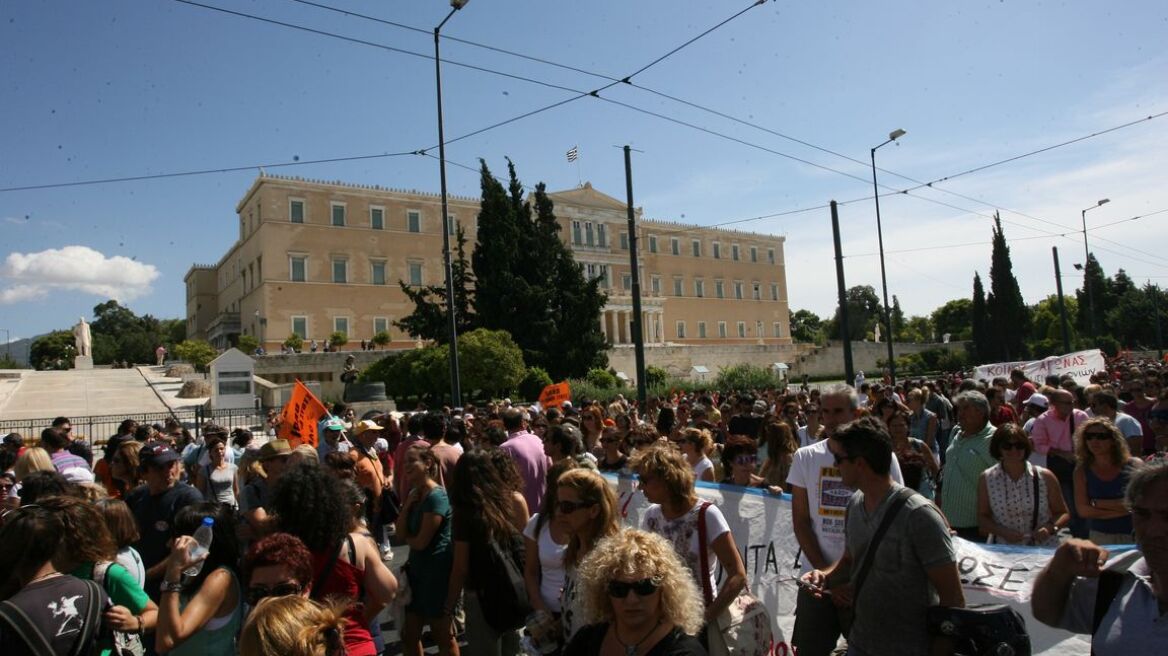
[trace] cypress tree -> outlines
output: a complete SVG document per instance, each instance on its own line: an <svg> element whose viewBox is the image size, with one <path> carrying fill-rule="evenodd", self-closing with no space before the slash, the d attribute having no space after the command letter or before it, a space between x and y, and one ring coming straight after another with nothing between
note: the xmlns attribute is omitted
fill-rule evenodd
<svg viewBox="0 0 1168 656"><path fill-rule="evenodd" d="M1017 280L1013 273L1009 247L1004 236L999 214L995 213L994 219L992 256L990 273L991 290L985 304L988 320L990 347L995 356L1003 361L1025 358L1025 336L1029 331L1029 309L1023 300Z"/></svg>
<svg viewBox="0 0 1168 656"><path fill-rule="evenodd" d="M971 319L973 349L975 358L983 363L990 363L992 356L988 340L986 316L986 301L984 289L979 273L975 272L973 284L973 293L972 304L970 309Z"/></svg>

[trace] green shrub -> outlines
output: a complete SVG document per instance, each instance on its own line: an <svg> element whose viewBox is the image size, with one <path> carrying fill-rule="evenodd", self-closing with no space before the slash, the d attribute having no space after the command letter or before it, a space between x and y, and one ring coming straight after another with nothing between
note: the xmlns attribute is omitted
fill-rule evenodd
<svg viewBox="0 0 1168 656"><path fill-rule="evenodd" d="M348 343L348 335L344 332L339 331L332 333L329 337L328 342L332 348L337 349Z"/></svg>
<svg viewBox="0 0 1168 656"><path fill-rule="evenodd" d="M740 390L760 389L772 387L778 384L778 380L767 368L754 366L749 364L738 364L720 370L713 384L713 388L727 391Z"/></svg>
<svg viewBox="0 0 1168 656"><path fill-rule="evenodd" d="M542 367L529 367L518 386L519 395L525 400L530 401L534 401L538 399L540 394L545 387L554 383L549 374Z"/></svg>
<svg viewBox="0 0 1168 656"><path fill-rule="evenodd" d="M600 389L613 389L617 387L617 378L605 369L595 368L588 371L586 377L586 381L593 386Z"/></svg>
<svg viewBox="0 0 1168 656"><path fill-rule="evenodd" d="M303 340L297 333L291 333L283 342L283 346L291 349L294 351L300 351L303 347Z"/></svg>
<svg viewBox="0 0 1168 656"><path fill-rule="evenodd" d="M645 369L645 382L646 388L655 388L664 386L670 378L667 371L659 367L653 366L647 366Z"/></svg>
<svg viewBox="0 0 1168 656"><path fill-rule="evenodd" d="M237 344L237 348L241 351L249 355L255 352L260 346L259 340L255 336L249 335L240 335Z"/></svg>

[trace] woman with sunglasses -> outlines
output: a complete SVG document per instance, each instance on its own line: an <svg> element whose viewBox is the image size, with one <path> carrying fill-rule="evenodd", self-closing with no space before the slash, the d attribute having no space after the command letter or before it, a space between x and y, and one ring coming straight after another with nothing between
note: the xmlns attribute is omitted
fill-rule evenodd
<svg viewBox="0 0 1168 656"><path fill-rule="evenodd" d="M1077 465L1074 471L1074 502L1079 515L1088 521L1090 541L1100 545L1133 543L1133 526L1130 512L1125 505L1123 499L1128 480L1135 468L1144 465L1141 460L1131 457L1126 441L1120 431L1108 419L1096 418L1083 423L1075 433L1075 446Z"/></svg>
<svg viewBox="0 0 1168 656"><path fill-rule="evenodd" d="M591 405L580 410L580 430L582 434L584 450L589 453L594 453L598 452L598 446L600 437L603 430L603 413L601 409L598 405Z"/></svg>
<svg viewBox="0 0 1168 656"><path fill-rule="evenodd" d="M769 485L766 478L755 473L758 461L758 448L754 441L743 435L731 435L723 447L722 454L723 471L727 473L720 483L745 487L762 488L773 494L782 494L782 487L775 485Z"/></svg>
<svg viewBox="0 0 1168 656"><path fill-rule="evenodd" d="M600 440L600 444L604 453L598 458L597 467L601 472L619 473L626 468L628 459L623 450L624 438L617 427L605 427Z"/></svg>
<svg viewBox="0 0 1168 656"><path fill-rule="evenodd" d="M595 545L602 539L617 533L619 529L619 510L616 494L605 478L595 471L580 468L565 472L557 481L557 498L555 519L569 539L564 555L565 581L561 606L565 640L569 640L582 625L577 618L579 611L576 590L579 583L578 566Z"/></svg>
<svg viewBox="0 0 1168 656"><path fill-rule="evenodd" d="M700 589L709 589L713 598L706 600L704 619L707 623L724 611L746 585L745 567L727 523L719 508L699 499L695 491L693 471L680 452L662 444L639 452L633 461L632 468L638 475L640 489L652 504L643 515L643 529L662 535L672 544L676 552L692 573L694 584ZM718 588L714 576L718 564L723 570L722 587ZM701 544L699 524L704 518L706 543ZM706 571L701 568L703 550L708 553Z"/></svg>
<svg viewBox="0 0 1168 656"><path fill-rule="evenodd" d="M931 449L927 443L910 435L910 415L903 411L897 411L886 422L893 444L893 452L897 459L903 473L905 485L915 490L931 501L934 497L934 483L940 476L940 466Z"/></svg>
<svg viewBox="0 0 1168 656"><path fill-rule="evenodd" d="M562 627L560 618L562 613L561 599L565 581L564 557L570 537L565 526L556 520L556 510L558 503L558 480L564 473L581 467L573 459L563 459L550 466L547 476L547 488L539 511L530 518L523 532L525 547L524 575L527 592L534 612L539 615L534 626L530 620L527 627L541 647L545 642L562 643ZM550 627L542 630L536 627Z"/></svg>
<svg viewBox="0 0 1168 656"><path fill-rule="evenodd" d="M980 474L978 486L978 520L980 533L989 537L989 542L1026 545L1053 546L1058 542L1057 533L1071 520L1058 481L1051 471L1027 462L1032 448L1028 436L1020 426L1010 423L997 428L990 440L989 453L999 462ZM1038 507L1034 508L1037 489ZM907 482L909 472L904 468Z"/></svg>
<svg viewBox="0 0 1168 656"><path fill-rule="evenodd" d="M300 539L288 533L277 532L268 535L251 545L242 561L242 576L247 585L246 598L248 605L253 611L265 598L291 596L310 597L313 580L313 563L312 554Z"/></svg>
<svg viewBox="0 0 1168 656"><path fill-rule="evenodd" d="M681 433L677 442L682 453L693 470L695 480L710 482L716 481L713 464L707 455L714 443L708 430L696 428L685 428Z"/></svg>
<svg viewBox="0 0 1168 656"><path fill-rule="evenodd" d="M564 656L643 656L647 655L704 656L707 652L693 635L699 631L703 622L701 596L689 573L669 543L658 535L633 529L627 529L600 542L581 564L579 596L582 620L588 623L574 637L564 650Z"/></svg>

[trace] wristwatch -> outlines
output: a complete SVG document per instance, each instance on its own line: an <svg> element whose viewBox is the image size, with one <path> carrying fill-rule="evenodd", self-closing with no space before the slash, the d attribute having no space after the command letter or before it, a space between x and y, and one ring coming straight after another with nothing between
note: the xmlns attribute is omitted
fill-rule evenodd
<svg viewBox="0 0 1168 656"><path fill-rule="evenodd" d="M164 579L160 585L160 593L164 594L172 592L180 592L185 588L181 582L169 582Z"/></svg>
<svg viewBox="0 0 1168 656"><path fill-rule="evenodd" d="M1095 508L1097 508L1097 500L1095 499L1090 499L1089 502L1090 507Z"/></svg>

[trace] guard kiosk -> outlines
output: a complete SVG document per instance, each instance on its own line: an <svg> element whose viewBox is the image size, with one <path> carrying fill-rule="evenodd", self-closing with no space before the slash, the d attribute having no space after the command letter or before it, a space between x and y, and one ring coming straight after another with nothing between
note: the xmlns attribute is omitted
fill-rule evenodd
<svg viewBox="0 0 1168 656"><path fill-rule="evenodd" d="M210 402L212 411L227 408L238 409L255 408L255 395L253 381L255 362L251 357L234 348L230 348L209 364L212 391Z"/></svg>

